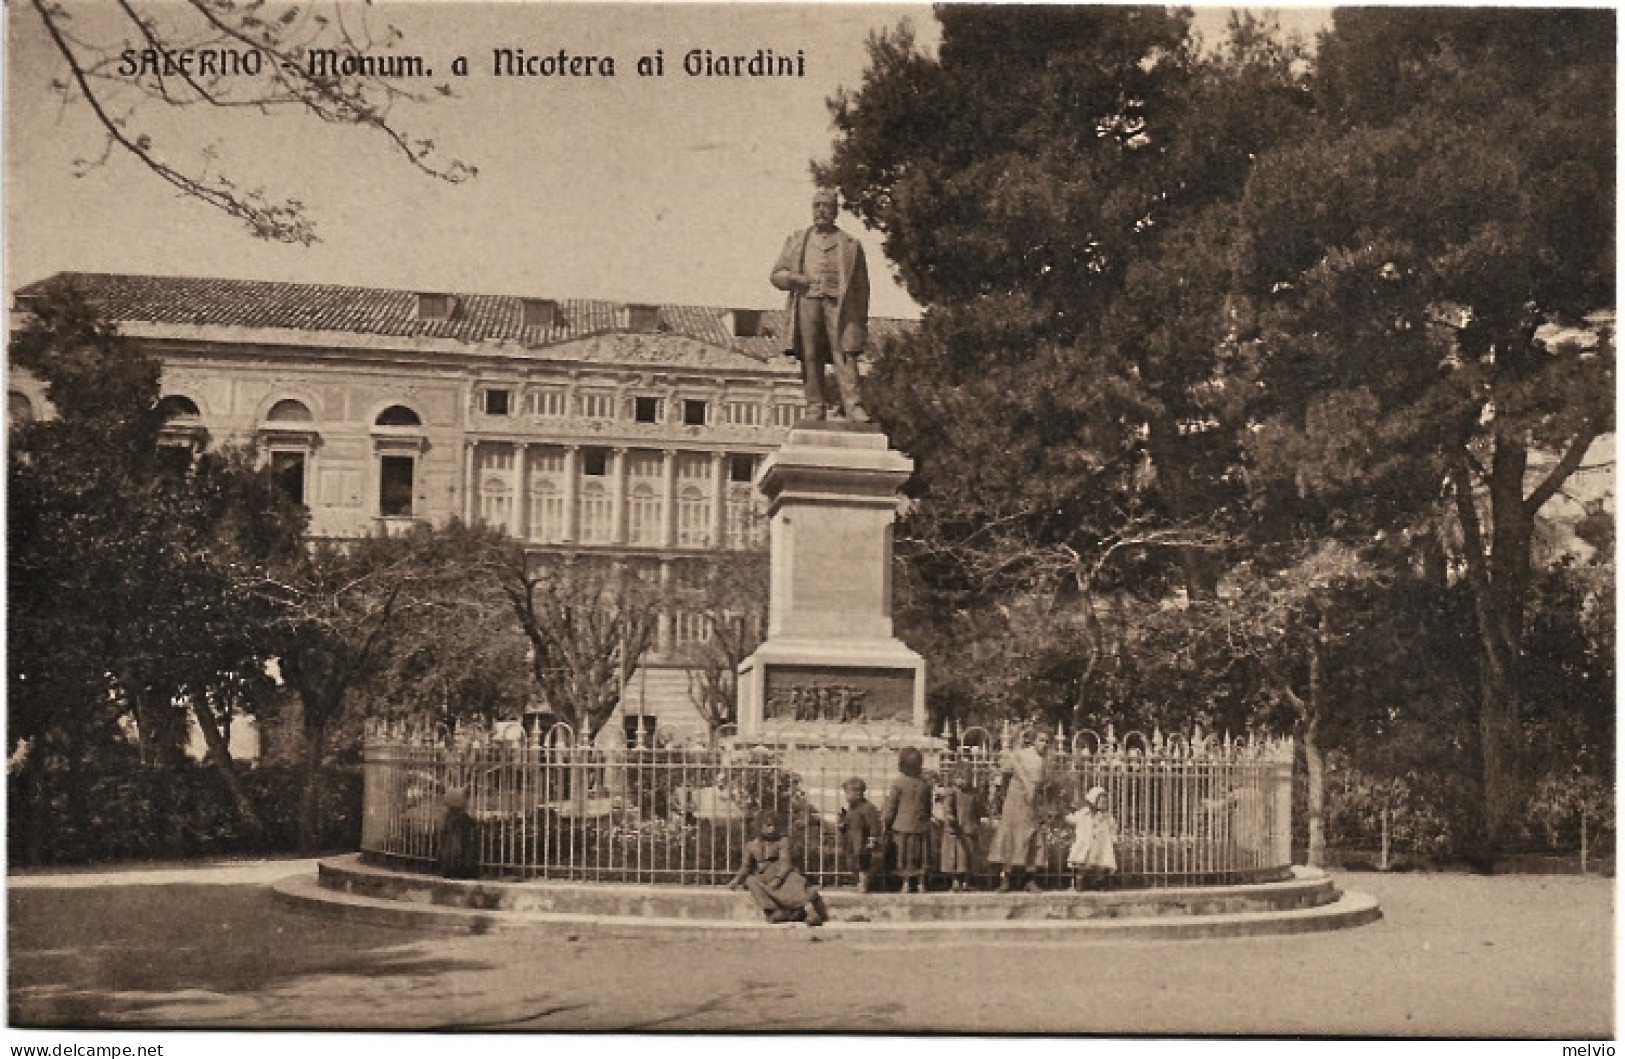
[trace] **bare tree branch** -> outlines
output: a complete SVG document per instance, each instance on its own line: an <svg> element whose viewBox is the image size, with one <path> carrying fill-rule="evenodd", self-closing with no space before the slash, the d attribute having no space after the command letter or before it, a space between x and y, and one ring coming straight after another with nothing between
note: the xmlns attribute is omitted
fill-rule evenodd
<svg viewBox="0 0 1625 1059"><path fill-rule="evenodd" d="M1582 428L1575 436L1558 462L1524 502L1524 511L1532 517L1555 495L1562 485L1579 467L1598 432L1594 424L1588 419Z"/></svg>
<svg viewBox="0 0 1625 1059"><path fill-rule="evenodd" d="M323 123L359 126L377 131L420 173L455 184L477 175L474 167L457 160L435 164L433 141L412 136L396 125L390 113L396 102L422 103L453 94L448 83L435 84L429 92L412 91L393 79L368 72L345 74L320 70L309 58L323 46L323 34L334 35L345 55L370 56L376 49L370 34L358 40L341 16L331 18L294 6L278 17L260 15L262 4L238 5L225 0L191 0L159 7L163 20L133 0L117 0L115 9L139 34L137 53L161 57L154 66L143 62L135 77L119 69L129 52L67 30L68 11L52 0L28 0L68 70L68 79L52 80L65 106L82 97L106 137L101 157L80 162L80 171L105 164L116 151L128 154L177 191L241 221L256 237L308 245L318 239L303 202L291 198L278 202L222 173L209 174L215 152L205 147L203 167L188 173L161 155L150 134L134 129L135 105L120 116L115 109L118 90L129 87L166 107L183 108L200 104L219 109L248 109L269 114L273 109L299 108ZM243 77L227 79L223 73L196 74L184 65L163 61L170 54L228 45L254 51L269 82ZM180 11L194 15L209 32L189 36L178 20ZM248 95L233 94L237 83L254 84ZM392 26L386 49L402 37Z"/></svg>

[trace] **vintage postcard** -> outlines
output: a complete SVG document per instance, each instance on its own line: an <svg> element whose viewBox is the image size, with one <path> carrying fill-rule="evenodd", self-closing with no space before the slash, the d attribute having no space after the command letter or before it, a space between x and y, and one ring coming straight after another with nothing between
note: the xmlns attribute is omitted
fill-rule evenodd
<svg viewBox="0 0 1625 1059"><path fill-rule="evenodd" d="M652 1046L925 1047L1076 1047L1275 1047L1292 1038L1539 1039L1553 1054L1612 1055L1614 1027L1614 320L1616 20L1612 9L1186 8L1062 5L21 0L6 7L4 233L8 328L7 1021L14 1054L160 1056L216 1044L176 1030L230 1031L230 1047L397 1048L535 1048L534 1034L729 1035Z"/></svg>

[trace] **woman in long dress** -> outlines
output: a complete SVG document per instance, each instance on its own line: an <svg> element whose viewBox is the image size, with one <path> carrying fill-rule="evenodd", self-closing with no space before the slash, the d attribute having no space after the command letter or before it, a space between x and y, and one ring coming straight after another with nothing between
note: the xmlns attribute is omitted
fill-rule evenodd
<svg viewBox="0 0 1625 1059"><path fill-rule="evenodd" d="M1040 888L1031 875L1036 867L1039 823L1034 804L1039 784L1043 777L1051 740L1047 733L1040 732L1034 739L1032 746L1020 749L1011 755L1004 767L1008 777L1002 812L988 855L988 861L1002 865L997 893L1010 892L1015 879L1025 872L1028 876L1024 889L1040 893Z"/></svg>

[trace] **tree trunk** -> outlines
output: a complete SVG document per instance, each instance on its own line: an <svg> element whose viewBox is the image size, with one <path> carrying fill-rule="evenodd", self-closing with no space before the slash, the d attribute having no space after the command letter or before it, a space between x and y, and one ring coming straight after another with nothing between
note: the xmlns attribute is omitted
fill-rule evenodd
<svg viewBox="0 0 1625 1059"><path fill-rule="evenodd" d="M1465 456L1458 456L1454 490L1481 651L1480 701L1480 756L1483 790L1483 829L1471 854L1487 870L1509 839L1528 796L1522 767L1519 681L1524 613L1531 572L1530 550L1534 513L1526 507L1523 486L1528 461L1526 448L1515 439L1498 436L1490 470L1488 488L1491 538L1486 542Z"/></svg>
<svg viewBox="0 0 1625 1059"><path fill-rule="evenodd" d="M1505 848L1527 803L1527 791L1520 745L1520 698L1512 680L1506 677L1496 678L1486 673L1482 689L1481 706L1481 749L1483 768L1485 827L1481 855L1487 868Z"/></svg>
<svg viewBox="0 0 1625 1059"><path fill-rule="evenodd" d="M1531 574L1530 551L1534 516L1525 509L1523 489L1528 460L1526 448L1510 439L1498 438L1491 468L1490 495L1493 536L1487 558L1489 595L1479 617L1490 625L1479 632L1485 655L1481 689L1480 727L1485 809L1483 855L1488 862L1500 853L1514 831L1528 797L1521 743L1520 677L1524 615Z"/></svg>
<svg viewBox="0 0 1625 1059"><path fill-rule="evenodd" d="M1325 830L1325 778L1324 757L1320 742L1322 674L1322 654L1318 632L1311 644L1307 718L1303 737L1307 778L1307 820L1308 840L1307 863L1309 867L1324 868L1326 863Z"/></svg>
<svg viewBox="0 0 1625 1059"><path fill-rule="evenodd" d="M230 754L228 742L207 704L194 696L191 700L192 711L206 742L209 761L226 786L238 813L256 836L263 835L264 825L242 783Z"/></svg>
<svg viewBox="0 0 1625 1059"><path fill-rule="evenodd" d="M1169 512L1175 520L1182 521L1202 516L1208 513L1199 509L1199 488L1191 481L1196 464L1189 451L1193 447L1190 439L1179 435L1177 424L1159 420L1152 423L1148 444L1156 471L1158 487L1167 501ZM1208 551L1192 546L1182 546L1177 549L1184 575L1188 597L1192 600L1216 598L1219 575L1218 564Z"/></svg>
<svg viewBox="0 0 1625 1059"><path fill-rule="evenodd" d="M311 703L305 703L305 737L303 778L299 811L297 840L300 852L308 854L317 851L320 838L320 788L328 713L312 709Z"/></svg>

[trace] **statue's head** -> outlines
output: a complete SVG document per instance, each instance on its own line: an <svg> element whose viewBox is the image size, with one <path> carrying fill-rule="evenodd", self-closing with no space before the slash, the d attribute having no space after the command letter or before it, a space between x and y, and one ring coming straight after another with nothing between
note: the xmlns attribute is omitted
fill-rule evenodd
<svg viewBox="0 0 1625 1059"><path fill-rule="evenodd" d="M821 188L815 191L812 200L812 215L815 227L826 229L834 226L839 212L839 200L837 192L833 189Z"/></svg>

